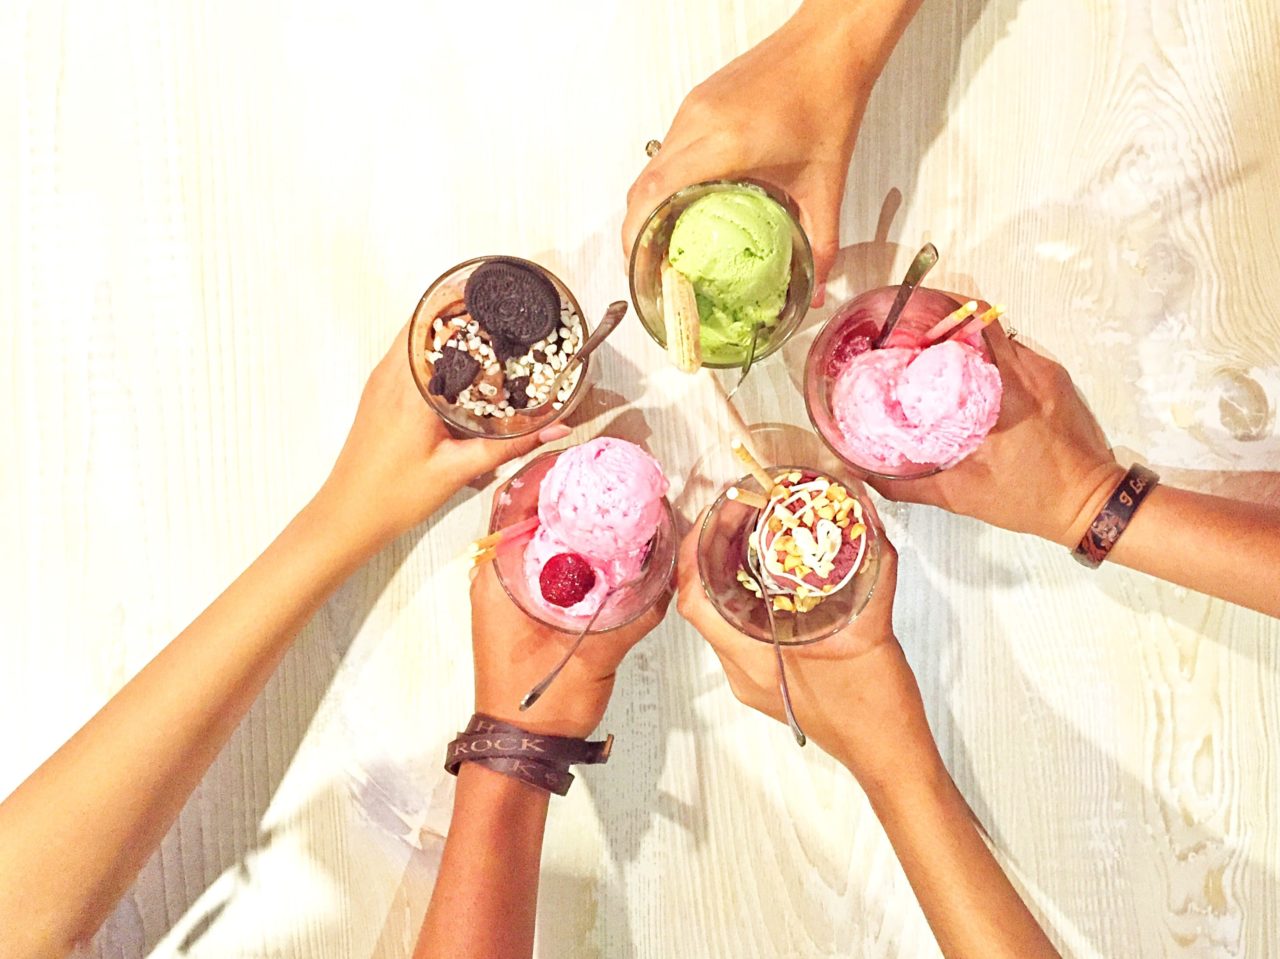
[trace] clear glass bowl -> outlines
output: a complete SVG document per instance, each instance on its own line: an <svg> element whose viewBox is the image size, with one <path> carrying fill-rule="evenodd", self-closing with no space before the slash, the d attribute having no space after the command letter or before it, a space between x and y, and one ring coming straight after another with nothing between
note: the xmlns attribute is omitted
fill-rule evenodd
<svg viewBox="0 0 1280 959"><path fill-rule="evenodd" d="M670 585L675 566L678 543L673 510L664 498L662 515L653 541L647 571L639 582L618 591L608 598L591 631L597 633L613 630L633 621L654 605ZM499 582L509 597L528 616L557 630L576 634L586 623L587 617L566 615L535 600L524 570L524 551L531 538L531 533L498 548L494 561ZM541 454L527 464L496 491L489 526L490 533L536 516L541 482L563 451Z"/></svg>
<svg viewBox="0 0 1280 959"><path fill-rule="evenodd" d="M786 301L777 321L757 346L755 361L760 360L777 351L798 328L807 312L814 288L814 266L810 243L798 219L797 207L791 199L776 189L752 182L717 180L688 186L664 200L649 216L640 231L630 256L629 279L632 302L643 325L652 338L665 349L666 341L661 284L661 266L667 260L671 233L680 214L695 201L715 192L750 191L764 193L779 203L787 213L792 229L791 276ZM734 362L703 362L704 367L725 369L742 367L746 355Z"/></svg>
<svg viewBox="0 0 1280 959"><path fill-rule="evenodd" d="M863 293L839 307L826 323L814 341L807 356L804 378L804 396L808 416L816 431L829 448L844 462L863 474L888 479L915 479L932 475L952 466L964 457L947 463L918 464L909 462L896 469L881 462L862 457L845 442L832 409L832 394L835 378L831 369L832 356L846 335L864 328L872 338L878 333L900 287L895 286L878 288ZM890 338L889 346L914 344L936 323L962 304L947 293L921 287L914 293ZM988 362L994 362L984 332L980 345Z"/></svg>
<svg viewBox="0 0 1280 959"><path fill-rule="evenodd" d="M758 519L759 511L727 498L727 485L708 511L700 532L697 551L699 575L704 591L714 607L729 624L752 639L772 643L768 615L763 602L737 580L737 571L746 565L746 540ZM861 568L844 588L829 595L814 609L806 613L775 612L782 645L807 645L828 637L856 619L870 599L878 578L880 563L880 539L883 534L863 484L855 478L802 466L765 467L771 475L797 470L822 473L843 485L861 502L868 543ZM750 474L729 485L757 492L764 492Z"/></svg>
<svg viewBox="0 0 1280 959"><path fill-rule="evenodd" d="M512 261L539 272L551 282L560 296L562 307L568 306L581 323L583 340L590 334L590 327L575 297L560 279L540 265L517 257L501 255L488 255L467 260L449 269L429 286L416 307L410 325L408 340L409 365L418 389L432 410L455 431L465 436L488 438L515 438L541 430L567 416L587 392L591 357L582 359L576 384L560 410L550 408L536 416L520 412L505 418L479 416L457 404L450 404L426 388L432 376L432 365L428 357L433 345L433 322L442 310L461 299L466 280L480 265L493 260Z"/></svg>

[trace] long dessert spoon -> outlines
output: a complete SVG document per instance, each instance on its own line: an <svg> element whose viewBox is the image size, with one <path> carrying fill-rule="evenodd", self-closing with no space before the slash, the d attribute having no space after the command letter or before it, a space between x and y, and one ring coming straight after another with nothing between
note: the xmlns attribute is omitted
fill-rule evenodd
<svg viewBox="0 0 1280 959"><path fill-rule="evenodd" d="M628 310L628 304L624 301L616 301L610 304L600 322L586 339L578 351L569 358L561 371L553 380L548 391L548 398L543 403L520 410L521 415L541 415L556 401L557 395L573 368L599 347L620 323Z"/></svg>
<svg viewBox="0 0 1280 959"><path fill-rule="evenodd" d="M893 330L897 325L906 306L915 290L939 259L938 251L932 243L926 243L919 251L909 267L894 302L887 314L883 326L871 345L871 349L878 349L884 346Z"/></svg>
<svg viewBox="0 0 1280 959"><path fill-rule="evenodd" d="M524 696L519 705L520 711L526 711L538 701L559 675L577 651L613 595L643 580L648 570L653 553L653 541L650 541L639 571L633 577L609 590L602 599L600 604L574 640L562 658L551 671Z"/></svg>
<svg viewBox="0 0 1280 959"><path fill-rule="evenodd" d="M764 580L759 568L758 554L752 554L748 549L747 566L748 572L760 590L762 601L766 611L776 658L780 692L787 722L798 745L802 747L806 745L807 738L798 723L793 710L778 631L773 608L772 600L767 591Z"/></svg>

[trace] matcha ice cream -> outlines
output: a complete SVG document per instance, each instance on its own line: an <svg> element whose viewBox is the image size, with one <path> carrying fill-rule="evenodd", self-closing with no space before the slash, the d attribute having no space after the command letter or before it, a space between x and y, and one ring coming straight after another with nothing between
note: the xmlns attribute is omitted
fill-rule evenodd
<svg viewBox="0 0 1280 959"><path fill-rule="evenodd" d="M784 306L791 273L792 244L790 219L782 206L761 191L746 188L716 192L695 201L678 217L671 234L668 257L671 265L693 283L699 316L703 361L733 365L745 361L756 325L762 328L762 338L775 325Z"/></svg>

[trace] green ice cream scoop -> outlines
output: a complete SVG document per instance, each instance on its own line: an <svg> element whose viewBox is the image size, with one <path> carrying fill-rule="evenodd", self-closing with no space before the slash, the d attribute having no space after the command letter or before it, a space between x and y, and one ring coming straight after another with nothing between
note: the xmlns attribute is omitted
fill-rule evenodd
<svg viewBox="0 0 1280 959"><path fill-rule="evenodd" d="M761 326L761 342L776 323L785 304L791 273L792 227L784 207L762 192L743 189L711 193L697 200L680 214L671 233L668 256L672 266L689 279L695 290L700 321L703 361L728 365L745 362L756 326Z"/></svg>

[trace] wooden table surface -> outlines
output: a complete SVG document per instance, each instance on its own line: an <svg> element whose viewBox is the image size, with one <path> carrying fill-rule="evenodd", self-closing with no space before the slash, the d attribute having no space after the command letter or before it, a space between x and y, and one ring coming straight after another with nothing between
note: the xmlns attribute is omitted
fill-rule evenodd
<svg viewBox="0 0 1280 959"><path fill-rule="evenodd" d="M0 11L0 315L3 319L0 616L0 796L17 785L243 568L317 487L345 435L362 382L433 276L471 254L511 252L548 264L594 314L627 290L618 237L626 189L686 90L784 19L789 2L367 3L123 0L113 4L13 2ZM850 176L834 298L897 277L923 238L944 251L936 281L1005 301L1022 336L1067 364L1116 444L1185 484L1274 499L1280 376L1280 159L1280 17L1273 1L928 0L875 91ZM922 508L886 507L886 523L903 556L896 620L949 765L1025 894L1067 952L1080 957L1263 957L1280 947L1280 634L1275 621L1116 568L1084 573L1063 550ZM447 829L452 783L439 767L443 746L470 711L466 573L450 561L485 522L489 489L469 489L353 578L315 618L89 951L99 957L407 957L412 947ZM614 760L553 805L544 863L538 955L545 957L937 956L937 949L864 796L830 760L734 702L711 652L674 614L627 662L605 726L620 737ZM691 518L732 473L724 438L740 419L791 447L806 441L797 369L825 310L745 387L731 412L710 375L682 379L633 320L618 332L576 421L576 440L607 432L646 443L672 473L675 505Z"/></svg>

